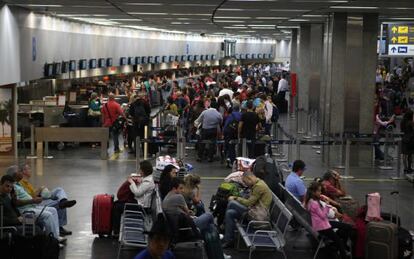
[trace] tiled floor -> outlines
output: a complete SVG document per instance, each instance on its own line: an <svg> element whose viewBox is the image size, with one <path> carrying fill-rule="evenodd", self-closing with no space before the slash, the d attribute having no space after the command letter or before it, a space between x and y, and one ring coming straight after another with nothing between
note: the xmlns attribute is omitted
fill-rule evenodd
<svg viewBox="0 0 414 259"><path fill-rule="evenodd" d="M33 160L28 162L34 170L33 183L37 186L44 185L50 188L62 186L71 197L79 202L76 206L68 210L69 223L68 228L73 231L73 235L69 237L66 248L62 250L62 258L71 259L86 258L103 259L116 257L117 241L110 239L100 239L91 234L91 209L93 195L100 193L115 193L117 189L130 173L134 172L136 164L135 158L126 152L116 156L111 155L108 161L99 160L99 149L94 149L83 145L79 147L67 147L62 151L58 151L51 146L51 153L55 159L45 160ZM350 175L356 176L354 180L345 180L345 186L350 194L363 203L365 198L365 194L378 191L383 195L383 207L385 211L393 211L396 204L395 199L390 197L389 193L394 190L400 190L399 209L403 226L409 229L414 229L413 210L414 212L413 185L405 181L394 181L389 179L396 174L395 170L383 171L379 170L376 165L372 166L369 155L361 155L357 164L353 162L353 166L350 170ZM202 194L204 202L208 204L212 195L221 181L230 171L218 162L208 163L199 163L195 162L194 150L188 150L187 162L192 163L195 168L193 172L202 176ZM307 164L306 176L308 181L317 176L321 176L328 166L323 164L321 157L311 146L302 146L300 156ZM309 257L309 253L289 249L288 254L290 258ZM338 147L331 148L332 165L336 162ZM248 253L229 251L236 258L247 258ZM132 258L138 250L132 250L122 254L122 258ZM272 255L271 253L254 253L253 258ZM295 124L285 119L284 124L286 128ZM353 155L357 153L362 153L356 145L352 150ZM291 161L296 157L296 151L291 155ZM2 171L8 162L0 164ZM286 154L288 149L286 145L284 149ZM282 255L278 253L278 257Z"/></svg>

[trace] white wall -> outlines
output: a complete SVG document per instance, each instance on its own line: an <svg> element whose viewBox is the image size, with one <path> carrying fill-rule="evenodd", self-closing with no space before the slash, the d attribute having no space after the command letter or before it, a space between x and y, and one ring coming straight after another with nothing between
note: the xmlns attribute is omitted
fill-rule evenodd
<svg viewBox="0 0 414 259"><path fill-rule="evenodd" d="M289 40L278 40L277 42L276 40L275 57L275 61L278 62L283 62L290 61L291 49L291 41Z"/></svg>
<svg viewBox="0 0 414 259"><path fill-rule="evenodd" d="M20 63L19 40L19 31L17 22L10 10L7 6L1 7L0 5L0 85L16 82L20 81Z"/></svg>
<svg viewBox="0 0 414 259"><path fill-rule="evenodd" d="M219 58L221 51L221 43L225 39L221 37L202 37L198 35L177 34L143 31L124 28L103 26L73 22L58 18L35 13L19 8L9 8L5 6L0 11L0 85L43 78L44 63L48 63L84 59L113 58L114 67L118 65L120 57L186 55L215 55ZM279 53L282 58L287 58L288 46L275 46L275 41L252 39L236 39L236 52L242 54L251 53L272 53L277 60ZM83 71L82 74L94 74L93 70L88 72ZM33 49L36 53L36 59L33 61Z"/></svg>

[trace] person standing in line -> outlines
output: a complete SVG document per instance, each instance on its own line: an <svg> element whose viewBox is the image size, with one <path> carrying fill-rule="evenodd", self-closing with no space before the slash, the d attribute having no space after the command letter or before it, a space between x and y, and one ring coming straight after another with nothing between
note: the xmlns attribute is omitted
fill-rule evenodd
<svg viewBox="0 0 414 259"><path fill-rule="evenodd" d="M412 158L414 146L414 115L412 110L408 110L404 115L400 125L401 130L404 134L402 140L402 149L403 157L404 169L404 173L411 173L413 172L412 163Z"/></svg>
<svg viewBox="0 0 414 259"><path fill-rule="evenodd" d="M145 137L145 126L148 126L150 121L150 117L151 109L148 103L145 99L145 94L141 93L139 93L136 98L134 102L130 105L129 112L130 117L132 118L133 126L133 140L135 141L138 135L140 139L144 139ZM139 148L135 142L134 149L130 148L130 152L131 154L135 154L136 152L136 148Z"/></svg>
<svg viewBox="0 0 414 259"><path fill-rule="evenodd" d="M120 104L118 104L115 100L115 95L111 92L108 97L108 102L102 106L101 111L102 115L103 127L105 127L109 128L110 135L112 136L114 144L114 150L115 154L120 152L119 145L119 138L120 130L116 127L114 127L114 124L116 120L117 120L119 116L124 116Z"/></svg>
<svg viewBox="0 0 414 259"><path fill-rule="evenodd" d="M260 127L260 119L256 112L253 111L253 103L250 99L246 104L247 112L243 113L242 113L240 121L238 127L238 133L239 139L245 138L247 140L251 142L247 144L248 152L248 157L250 158L254 158L255 154L255 150L254 145L255 147L256 133L257 131Z"/></svg>
<svg viewBox="0 0 414 259"><path fill-rule="evenodd" d="M280 102L285 99L286 92L289 90L288 80L287 82L286 77L283 73L282 75L282 78L279 80L278 85L278 91L277 89L278 98L279 102Z"/></svg>

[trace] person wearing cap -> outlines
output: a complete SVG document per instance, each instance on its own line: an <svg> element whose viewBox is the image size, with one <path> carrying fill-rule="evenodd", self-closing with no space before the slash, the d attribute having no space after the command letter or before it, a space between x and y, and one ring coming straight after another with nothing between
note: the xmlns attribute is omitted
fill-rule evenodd
<svg viewBox="0 0 414 259"><path fill-rule="evenodd" d="M236 153L235 146L236 148L236 143L230 143L231 140L237 140L238 130L238 123L241 119L242 115L240 111L240 107L239 103L234 103L233 105L231 114L228 116L224 124L224 131L223 129L225 144L225 153L227 157L227 165L230 169L231 166L234 162L236 158Z"/></svg>
<svg viewBox="0 0 414 259"><path fill-rule="evenodd" d="M38 205L43 206L53 207L57 210L59 218L60 232L61 235L71 235L73 232L66 230L63 226L67 225L67 213L66 208L72 207L76 204L76 200L69 200L67 195L63 188L58 187L50 191L44 186L36 189L29 181L32 175L32 172L29 166L25 163L19 165L19 170L22 172L23 176L19 183L25 190L29 194L33 197L43 197L43 201Z"/></svg>
<svg viewBox="0 0 414 259"><path fill-rule="evenodd" d="M105 127L109 128L110 133L113 139L114 145L114 152L116 153L120 152L119 145L119 134L120 134L119 130L114 127L113 126L114 122L118 119L119 116L123 116L123 112L120 105L115 100L115 95L111 92L108 97L108 102L104 105L102 106L101 111L102 115L103 127Z"/></svg>
<svg viewBox="0 0 414 259"><path fill-rule="evenodd" d="M59 221L57 210L53 207L42 206L38 205L44 200L40 197L33 197L25 191L25 190L19 183L23 177L23 172L18 169L18 166L14 165L9 167L6 171L6 175L12 176L14 178L15 182L12 193L11 194L13 202L21 214L27 211L33 211L38 219L41 226L45 228L46 234L52 233L55 238L61 243L65 243L66 238L60 236Z"/></svg>

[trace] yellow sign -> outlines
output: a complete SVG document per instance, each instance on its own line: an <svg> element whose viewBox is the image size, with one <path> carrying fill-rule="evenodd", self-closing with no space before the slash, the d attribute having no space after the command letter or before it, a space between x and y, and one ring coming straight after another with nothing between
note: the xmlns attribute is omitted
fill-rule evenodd
<svg viewBox="0 0 414 259"><path fill-rule="evenodd" d="M391 38L392 43L396 43L397 42L397 38L396 37L392 37L392 40Z"/></svg>
<svg viewBox="0 0 414 259"><path fill-rule="evenodd" d="M408 42L408 37L406 36L399 36L398 39L398 43L401 44L407 44Z"/></svg>
<svg viewBox="0 0 414 259"><path fill-rule="evenodd" d="M408 26L398 26L398 33L403 34L408 34Z"/></svg>
<svg viewBox="0 0 414 259"><path fill-rule="evenodd" d="M396 33L398 29L397 28L396 26L393 26L391 30L392 30L393 33Z"/></svg>

